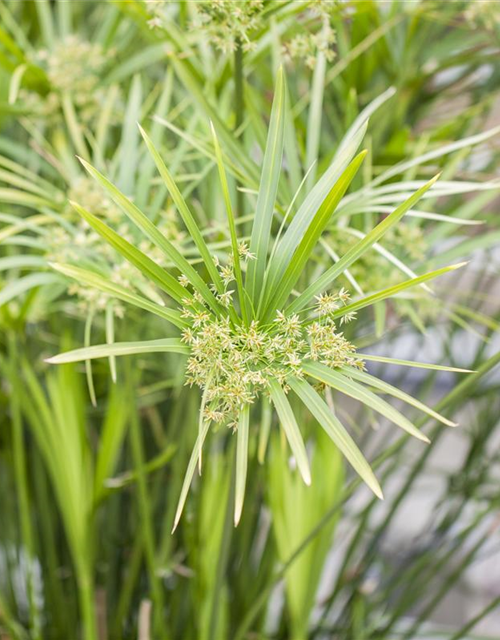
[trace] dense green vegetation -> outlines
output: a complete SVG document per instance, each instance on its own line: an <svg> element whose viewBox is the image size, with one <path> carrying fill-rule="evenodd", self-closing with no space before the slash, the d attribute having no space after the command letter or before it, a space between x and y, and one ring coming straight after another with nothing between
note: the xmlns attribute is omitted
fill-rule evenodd
<svg viewBox="0 0 500 640"><path fill-rule="evenodd" d="M498 523L498 363L498 146L500 12L495 2L280 0L25 2L0 0L0 487L3 496L0 535L0 637L4 640L254 640L392 640L481 638L480 626L500 605L500 591L447 624L438 624L441 603L462 584L475 564L494 552ZM429 502L421 511L415 498L423 485ZM455 459L446 466L442 453L449 450Z"/></svg>

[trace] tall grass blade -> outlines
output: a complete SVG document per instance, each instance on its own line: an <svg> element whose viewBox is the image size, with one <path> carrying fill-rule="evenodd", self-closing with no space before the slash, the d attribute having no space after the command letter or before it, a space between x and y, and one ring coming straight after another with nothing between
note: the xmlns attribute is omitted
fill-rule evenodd
<svg viewBox="0 0 500 640"><path fill-rule="evenodd" d="M235 496L234 525L237 526L240 520L244 501L248 462L249 419L250 415L250 408L247 404L242 410L239 417L237 432L236 463Z"/></svg>
<svg viewBox="0 0 500 640"><path fill-rule="evenodd" d="M282 163L284 140L285 105L285 82L283 70L281 67L277 75L275 93L268 136L262 169L259 191L250 243L250 252L256 255L256 259L249 263L245 284L250 298L256 306L260 294L265 272L274 209Z"/></svg>
<svg viewBox="0 0 500 640"><path fill-rule="evenodd" d="M424 194L438 179L439 175L433 178L411 196L373 229L358 243L351 249L334 265L323 274L302 293L289 307L289 312L295 312L306 306L313 296L317 295L323 291L347 268L358 259L393 226L397 223L412 206L417 203Z"/></svg>
<svg viewBox="0 0 500 640"><path fill-rule="evenodd" d="M77 349L48 358L44 361L51 364L63 364L101 358L153 353L175 353L186 355L190 353L190 348L177 338L162 339L132 342L117 342L110 344L95 345L83 348Z"/></svg>
<svg viewBox="0 0 500 640"><path fill-rule="evenodd" d="M304 372L323 383L365 404L385 417L416 438L425 442L429 442L429 439L423 434L407 419L400 413L390 405L372 392L350 379L346 376L318 362L308 362L304 364Z"/></svg>
<svg viewBox="0 0 500 640"><path fill-rule="evenodd" d="M305 447L295 416L283 390L276 380L270 380L270 395L279 417L280 421L302 477L306 485L310 485L311 479L309 464Z"/></svg>
<svg viewBox="0 0 500 640"><path fill-rule="evenodd" d="M301 400L356 471L376 496L382 499L383 495L379 484L366 460L344 427L335 415L331 412L326 404L318 393L311 385L304 380L300 380L295 378L290 378L289 381L290 386L294 392Z"/></svg>

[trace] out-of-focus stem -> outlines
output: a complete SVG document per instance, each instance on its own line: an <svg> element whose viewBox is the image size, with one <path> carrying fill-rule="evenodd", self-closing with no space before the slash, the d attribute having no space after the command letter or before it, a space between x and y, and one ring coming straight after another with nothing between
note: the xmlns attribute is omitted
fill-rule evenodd
<svg viewBox="0 0 500 640"><path fill-rule="evenodd" d="M16 388L14 387L11 396L12 437L17 495L19 508L21 537L25 553L28 557L27 586L30 615L30 629L33 639L37 640L41 639L40 624L40 618L35 591L33 568L35 559L34 544L29 505L26 458L26 454L23 433L23 426L21 416L20 399ZM10 336L9 351L12 379L14 385L18 374L16 370L17 362L17 348L15 336Z"/></svg>
<svg viewBox="0 0 500 640"><path fill-rule="evenodd" d="M243 60L243 50L239 41L238 40L234 55L234 74L235 96L234 109L235 107L235 131L239 130L243 122L244 116L244 83ZM237 190L236 201L236 216L240 217L244 215L244 194L239 190Z"/></svg>

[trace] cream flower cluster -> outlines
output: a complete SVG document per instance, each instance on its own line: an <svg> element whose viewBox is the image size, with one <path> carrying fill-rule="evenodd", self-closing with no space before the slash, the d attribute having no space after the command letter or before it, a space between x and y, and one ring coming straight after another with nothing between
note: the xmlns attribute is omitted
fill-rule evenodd
<svg viewBox="0 0 500 640"><path fill-rule="evenodd" d="M99 88L100 79L111 56L111 52L105 52L100 44L91 43L83 40L77 35L69 35L56 43L51 51L43 50L38 51L33 62L44 69L50 84L50 90L48 94L42 97L33 91L22 91L21 96L29 108L35 115L49 120L53 120L59 117L62 106L63 95L68 95L78 113L79 120L87 124L98 114L104 99L104 92Z"/></svg>
<svg viewBox="0 0 500 640"><path fill-rule="evenodd" d="M303 378L302 363L306 360L313 360L332 367L340 367L346 365L364 368L363 362L354 356L355 348L338 329L331 315L348 301L349 295L343 288L339 293L319 296L316 300L314 319L303 320L297 314L287 315L279 310L274 320L264 327L256 320L247 325L233 323L229 317L217 318L209 310L199 296L186 300L183 316L190 320L191 327L184 330L182 340L191 347L191 354L187 363L186 384L199 386L203 391L205 400L204 412L206 419L217 423L228 422L230 426L235 426L236 417L243 406L254 402L258 395L267 391L271 380L276 380L288 392L287 379L292 376ZM342 316L351 321L354 316Z"/></svg>

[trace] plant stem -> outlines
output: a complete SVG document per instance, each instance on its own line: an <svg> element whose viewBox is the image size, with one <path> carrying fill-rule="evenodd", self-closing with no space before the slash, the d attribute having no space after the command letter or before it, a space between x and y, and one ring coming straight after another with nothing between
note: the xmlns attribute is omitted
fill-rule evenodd
<svg viewBox="0 0 500 640"><path fill-rule="evenodd" d="M95 609L94 596L93 581L89 573L86 565L78 566L78 588L81 613L83 618L84 632L84 640L98 640L97 631Z"/></svg>
<svg viewBox="0 0 500 640"><path fill-rule="evenodd" d="M133 460L137 475L137 482L140 518L146 559L154 604L153 621L155 636L164 638L168 637L162 617L164 610L164 604L162 587L156 571L156 562L154 536L152 524L152 511L150 498L147 488L144 467L144 455L137 409L134 402L131 408L130 430ZM132 398L133 390L129 365L129 372L128 376L130 392Z"/></svg>
<svg viewBox="0 0 500 640"><path fill-rule="evenodd" d="M481 621L486 616L500 605L500 596L491 601L487 606L468 623L464 626L454 635L449 640L459 640L464 637L469 631L475 627L477 623Z"/></svg>
<svg viewBox="0 0 500 640"><path fill-rule="evenodd" d="M128 564L127 572L124 576L119 599L116 609L116 613L112 629L111 637L119 637L123 631L124 622L131 608L131 604L133 593L140 571L144 545L144 541L140 536L134 539L134 544Z"/></svg>
<svg viewBox="0 0 500 640"><path fill-rule="evenodd" d="M231 437L227 453L229 460L230 483L227 493L227 501L220 547L218 565L210 618L208 640L217 640L217 629L220 609L219 605L220 597L223 588L224 578L228 562L230 545L233 529L233 519L236 479L235 456L235 437Z"/></svg>
<svg viewBox="0 0 500 640"><path fill-rule="evenodd" d="M19 507L20 524L22 545L28 558L27 581L27 588L30 613L30 630L33 640L41 639L40 622L40 616L37 605L34 582L33 568L35 557L33 534L31 524L26 466L26 456L21 415L20 398L17 387L17 374L16 369L18 361L16 339L12 334L9 340L9 358L11 369L11 382L13 386L10 400L12 425L12 441L17 495Z"/></svg>
<svg viewBox="0 0 500 640"><path fill-rule="evenodd" d="M235 131L239 130L243 122L244 116L244 83L243 60L243 52L240 41L237 41L237 45L234 54L234 74L235 96ZM244 194L237 188L236 195L236 217L240 217L244 215Z"/></svg>
<svg viewBox="0 0 500 640"><path fill-rule="evenodd" d="M344 503L354 492L361 483L360 478L355 478L345 487L343 497L337 501L303 540L270 580L268 584L261 592L249 608L234 635L234 640L243 640L252 623L260 611L268 601L273 588L284 576L289 568L316 537L326 525L337 513ZM455 405L468 398L481 379L490 371L500 363L500 354L499 352L482 363L480 367L452 389L434 408L438 412ZM385 461L389 459L401 449L411 436L405 434L386 449L373 461L372 468L376 469ZM422 426L430 420L426 417L416 423L418 427ZM437 427L432 434L432 443L442 427Z"/></svg>

